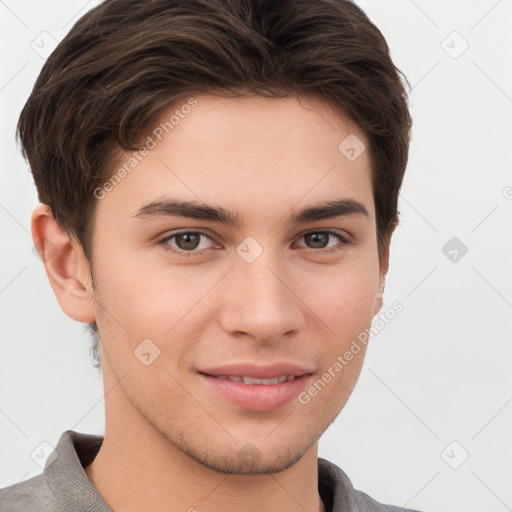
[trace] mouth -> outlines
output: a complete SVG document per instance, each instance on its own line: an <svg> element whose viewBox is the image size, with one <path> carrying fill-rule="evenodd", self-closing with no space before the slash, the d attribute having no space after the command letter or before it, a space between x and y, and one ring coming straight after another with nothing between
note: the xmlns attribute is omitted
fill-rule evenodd
<svg viewBox="0 0 512 512"><path fill-rule="evenodd" d="M288 374L290 375L280 375L276 377L272 378L257 378L249 376L241 376L225 375L221 376L217 375L208 375L211 377L224 380L229 380L235 382L240 382L249 385L266 385L264 386L280 384L286 382L291 382L298 378L302 377L303 375Z"/></svg>
<svg viewBox="0 0 512 512"><path fill-rule="evenodd" d="M198 373L202 381L214 395L217 399L226 400L241 409L264 412L277 409L294 401L306 385L313 372L305 368L289 364L276 364L264 367L251 365L240 364L199 371Z"/></svg>

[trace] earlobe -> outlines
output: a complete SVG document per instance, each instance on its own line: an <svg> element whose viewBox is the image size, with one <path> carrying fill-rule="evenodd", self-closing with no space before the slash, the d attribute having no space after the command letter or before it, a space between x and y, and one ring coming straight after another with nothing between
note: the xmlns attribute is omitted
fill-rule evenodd
<svg viewBox="0 0 512 512"><path fill-rule="evenodd" d="M89 264L78 243L72 244L70 238L61 228L53 216L50 209L47 205L41 204L34 209L31 222L32 236L35 246L43 262L49 280L60 306L66 315L80 322L89 323L95 320L92 292L91 288Z"/></svg>

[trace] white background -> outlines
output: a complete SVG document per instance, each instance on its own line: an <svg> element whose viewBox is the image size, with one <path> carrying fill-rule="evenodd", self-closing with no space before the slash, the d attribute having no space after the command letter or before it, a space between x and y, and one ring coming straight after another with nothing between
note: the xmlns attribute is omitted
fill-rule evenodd
<svg viewBox="0 0 512 512"><path fill-rule="evenodd" d="M384 309L399 300L405 309L371 341L359 383L344 410L322 439L319 454L340 466L350 477L354 485L379 501L429 511L501 512L512 508L512 360L511 333L512 287L510 264L512 260L512 138L512 70L510 52L512 45L512 4L510 0L445 1L408 0L362 0L358 2L385 35L395 62L412 83L411 106L414 123L410 160L400 201L401 225L394 236ZM101 378L89 355L90 338L79 324L66 317L59 308L39 259L33 254L29 215L37 202L33 179L14 142L15 123L45 60L30 46L45 37L45 48L51 47L51 36L60 42L77 18L97 3L81 1L0 1L2 35L0 88L2 158L0 192L0 355L0 488L24 480L42 472L30 454L43 440L54 446L64 430L103 434L104 418ZM453 263L441 249L454 236L467 246L469 252ZM469 457L458 469L451 469L445 460L456 466L467 450ZM467 50L454 59L468 42Z"/></svg>

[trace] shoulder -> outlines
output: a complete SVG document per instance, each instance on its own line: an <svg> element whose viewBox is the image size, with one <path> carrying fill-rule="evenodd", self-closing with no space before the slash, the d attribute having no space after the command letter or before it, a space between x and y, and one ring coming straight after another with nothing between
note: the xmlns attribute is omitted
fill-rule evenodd
<svg viewBox="0 0 512 512"><path fill-rule="evenodd" d="M367 494L354 488L348 476L336 465L324 459L318 458L318 473L320 494L328 500L328 505L327 509L333 512L340 512L347 510L358 512L419 512L419 511L391 505L383 504L378 502Z"/></svg>
<svg viewBox="0 0 512 512"><path fill-rule="evenodd" d="M47 480L46 475L43 473L25 481L0 489L0 510L3 512L21 512L50 511L54 510L55 499Z"/></svg>
<svg viewBox="0 0 512 512"><path fill-rule="evenodd" d="M367 512L420 512L415 509L410 509L392 505L380 503L375 500L367 494L361 491L356 490L358 505L360 502L360 510Z"/></svg>
<svg viewBox="0 0 512 512"><path fill-rule="evenodd" d="M69 430L62 434L56 447L46 460L43 473L27 480L0 490L0 512L88 512L92 510L106 512L110 510L86 475L84 468L94 459L101 445L102 437L80 433Z"/></svg>

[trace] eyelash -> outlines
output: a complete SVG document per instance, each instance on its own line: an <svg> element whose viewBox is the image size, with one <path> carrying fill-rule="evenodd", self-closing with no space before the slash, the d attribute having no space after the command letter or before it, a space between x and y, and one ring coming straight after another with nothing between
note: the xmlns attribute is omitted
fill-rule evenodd
<svg viewBox="0 0 512 512"><path fill-rule="evenodd" d="M194 250L190 251L185 251L173 248L169 246L168 242L177 236L188 234L199 234L203 235L211 240L211 236L206 232L199 230L193 231L184 231L167 236L156 243L163 246L164 250L170 252L175 255L187 257L198 256L203 255L203 251L198 251ZM300 239L306 236L306 235L316 233L327 234L340 238L341 246L336 246L326 249L318 249L306 248L308 253L317 254L330 254L338 252L344 249L344 246L350 244L349 240L336 231L328 230L313 230L301 235Z"/></svg>

